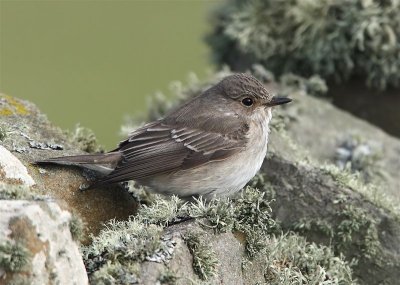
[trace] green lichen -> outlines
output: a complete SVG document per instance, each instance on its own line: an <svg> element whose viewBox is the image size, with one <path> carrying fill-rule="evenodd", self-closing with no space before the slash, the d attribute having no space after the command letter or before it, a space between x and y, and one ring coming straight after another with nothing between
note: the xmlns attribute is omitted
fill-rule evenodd
<svg viewBox="0 0 400 285"><path fill-rule="evenodd" d="M18 272L22 271L26 268L31 261L31 257L28 249L24 245L19 242L15 243L9 241L5 241L0 244L0 268L4 268L7 271L14 272Z"/></svg>
<svg viewBox="0 0 400 285"><path fill-rule="evenodd" d="M193 268L198 276L203 280L207 280L217 275L217 269L219 261L215 253L206 241L205 242L204 233L197 231L189 231L184 235L184 239L193 257Z"/></svg>

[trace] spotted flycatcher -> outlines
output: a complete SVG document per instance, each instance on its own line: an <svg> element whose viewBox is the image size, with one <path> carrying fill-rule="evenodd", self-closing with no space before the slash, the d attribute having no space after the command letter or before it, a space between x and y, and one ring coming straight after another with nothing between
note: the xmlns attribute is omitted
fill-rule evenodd
<svg viewBox="0 0 400 285"><path fill-rule="evenodd" d="M146 186L161 194L174 194L183 198L202 196L207 199L217 196L228 196L240 190L259 170L266 155L270 121L272 116L271 107L290 102L289 98L272 96L260 81L248 74L235 74L225 78L217 84L193 98L162 119L148 123L130 134L128 138L120 143L118 148L108 153L52 158L38 162L80 166L101 171L104 175L92 184L90 188L100 187L104 185L132 180Z"/></svg>

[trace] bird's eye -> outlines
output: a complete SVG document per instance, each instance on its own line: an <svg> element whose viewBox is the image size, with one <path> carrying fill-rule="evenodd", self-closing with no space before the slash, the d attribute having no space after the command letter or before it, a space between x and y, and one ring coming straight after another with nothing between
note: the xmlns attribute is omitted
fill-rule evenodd
<svg viewBox="0 0 400 285"><path fill-rule="evenodd" d="M242 104L246 106L250 106L253 105L253 99L252 99L248 97L247 97L242 100Z"/></svg>

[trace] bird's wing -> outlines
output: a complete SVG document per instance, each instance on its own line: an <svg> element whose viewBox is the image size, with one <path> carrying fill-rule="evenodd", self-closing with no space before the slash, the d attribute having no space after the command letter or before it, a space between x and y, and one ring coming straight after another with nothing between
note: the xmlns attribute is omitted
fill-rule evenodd
<svg viewBox="0 0 400 285"><path fill-rule="evenodd" d="M126 141L121 142L119 148L115 150L122 154L122 158L116 169L98 182L103 183L113 183L131 180L137 180L149 178L156 175L170 173L174 172L180 169L190 169L210 162L223 160L239 151L243 148L248 130L247 126L239 128L228 133L215 132L194 128L183 127L178 125L170 125L162 121L157 121L148 124L134 132L131 135Z"/></svg>

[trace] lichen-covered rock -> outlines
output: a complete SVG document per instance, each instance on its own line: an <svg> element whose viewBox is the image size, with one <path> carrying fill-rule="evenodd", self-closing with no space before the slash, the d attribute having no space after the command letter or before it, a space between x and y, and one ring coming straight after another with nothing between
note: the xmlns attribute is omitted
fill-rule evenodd
<svg viewBox="0 0 400 285"><path fill-rule="evenodd" d="M399 186L398 171L400 163L400 141L386 134L381 130L346 113L339 110L326 101L307 96L307 93L320 93L325 90L323 84L317 80L306 79L293 75L282 78L280 84L275 83L263 68L252 70L267 80L268 88L274 87L277 92L290 96L294 101L281 109L276 108L273 115L268 154L261 172L250 184L254 187L264 190L267 197L275 201L271 203L272 215L285 231L295 231L312 241L330 246L336 255L344 255L351 264L357 278L364 284L396 283L400 269L400 241ZM200 82L192 79L189 86L177 82L176 103L186 97L191 97L229 71L224 70L204 82ZM150 108L150 117L166 111L160 94ZM350 155L338 163L337 151L343 148ZM247 232L250 238L255 235L251 230ZM256 246L250 250L257 253Z"/></svg>
<svg viewBox="0 0 400 285"><path fill-rule="evenodd" d="M84 262L92 284L186 284L190 283L223 284L249 284L258 283L278 284L309 283L354 284L353 271L362 284L395 283L400 269L400 220L397 204L395 172L387 172L388 177L375 178L382 168L397 167L399 158L387 157L397 152L398 142L371 126L365 126L351 116L340 112L325 102L306 97L304 88L322 92L320 81L278 91L295 98L292 106L274 114L269 154L260 174L250 184L263 192L249 187L233 201L229 199L186 203L174 197L170 199L154 198L146 205L141 205L138 214L123 220L111 220L83 251ZM4 118L10 122L16 118L24 123L11 131L6 128L13 124L1 125L3 145L24 163L37 185L30 188L54 197L62 204L62 198L75 207L87 206L80 210L87 219L93 209L97 210L99 205L108 212L115 202L125 206L127 202L120 197L107 198L106 192L87 191L101 196L97 204L82 198L96 198L75 191L85 180L77 170L54 167L45 170L30 166L28 162L37 158L43 153L50 156L79 153L78 147L40 116L20 117L7 113ZM364 151L374 137L381 139L387 146L377 164L368 156L371 151ZM21 268L29 263L20 244L5 244L5 250L12 248L18 253L10 264L10 268ZM195 81L188 87L176 86L180 93L192 96L224 73L220 73L205 84ZM337 133L343 134L343 126L356 129L365 140L343 143L343 137L336 137ZM26 189L22 191L13 188L0 192L3 197L23 197L33 195ZM154 117L166 111L164 106L153 104L150 116ZM341 157L345 167L337 162L336 151L341 148L350 155ZM94 215L90 221L97 223L110 216ZM70 232L79 232L76 222L70 223ZM24 125L37 127L38 131L28 133ZM25 103L24 112L36 109ZM380 183L386 183L391 190L385 190ZM322 128L312 125L323 121ZM313 148L310 152L306 152L307 144ZM363 136L363 127L370 136ZM47 187L48 192L41 191L41 187ZM276 86L276 82L268 82L272 86ZM65 198L60 194L70 193ZM325 121L320 117L328 115ZM48 138L57 138L54 142Z"/></svg>
<svg viewBox="0 0 400 285"><path fill-rule="evenodd" d="M300 93L291 93L294 100L293 104L282 110L277 110L275 118L285 118L288 136L304 151L306 150L308 156L321 164L328 163L336 163L338 158L338 151L345 150L349 158L340 162L349 162L349 168L360 173L366 182L381 184L381 190L397 203L400 203L400 180L398 174L400 167L400 140L389 135L380 129L348 113L333 106L330 102ZM274 134L270 138L274 148L279 146L274 143ZM364 153L360 153L360 147L364 149ZM281 148L280 153L284 152Z"/></svg>
<svg viewBox="0 0 400 285"><path fill-rule="evenodd" d="M262 192L248 187L237 200L218 199L209 204L199 200L192 203L184 203L175 197L169 200L157 197L150 206L141 208L136 216L128 221L120 222L111 221L94 240L92 244L84 248L84 259L92 284L192 284L290 284L318 284L327 280L332 284L353 284L352 274L348 263L340 256L335 256L328 247L309 243L303 238L295 234L281 235L270 216L271 210ZM157 213L157 219L150 216L153 212Z"/></svg>
<svg viewBox="0 0 400 285"><path fill-rule="evenodd" d="M400 161L398 154L400 147L400 140L391 137L380 130L342 111L338 110L328 103L314 98L303 96L295 97L295 104L282 112L289 121L285 129L274 129L271 135L270 150L259 176L261 183L254 182L254 186L264 188L275 201L272 205L273 215L281 224L284 231L293 230L305 236L312 241L333 246L334 252L344 254L348 260L358 260L353 264L354 276L365 284L396 283L400 269L400 241L399 186L396 169L399 169ZM335 163L335 152L346 132L362 137L367 141L373 141L381 143L385 146L380 157L380 164L369 166L368 172L372 179L363 179L363 170L342 169ZM381 171L385 171L385 176L380 176ZM289 114L293 116L288 119Z"/></svg>
<svg viewBox="0 0 400 285"><path fill-rule="evenodd" d="M13 179L12 183L18 184L23 183L31 185L35 184L34 188L41 194L47 195L57 200L61 207L79 215L85 223L85 234L87 238L91 233L96 234L104 223L110 219L125 219L136 211L136 202L126 191L116 186L105 189L97 189L85 192L79 191L80 185L88 183L82 171L78 169L54 166L45 168L32 165L34 161L50 157L79 154L83 153L80 149L91 150L99 148L93 146L93 134L82 131L80 127L73 135L69 135L51 124L44 115L32 103L6 95L0 94L0 137L1 141L0 156L0 179ZM85 142L85 134L89 136Z"/></svg>
<svg viewBox="0 0 400 285"><path fill-rule="evenodd" d="M74 284L79 285L88 284L88 279L77 244L73 240L70 231L69 224L71 217L70 213L61 209L56 203L47 201L9 200L0 200L0 284Z"/></svg>

